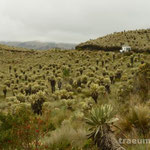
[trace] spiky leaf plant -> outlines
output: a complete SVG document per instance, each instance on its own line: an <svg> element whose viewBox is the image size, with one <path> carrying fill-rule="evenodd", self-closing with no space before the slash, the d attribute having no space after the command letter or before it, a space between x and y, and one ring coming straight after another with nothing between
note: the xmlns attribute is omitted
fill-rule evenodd
<svg viewBox="0 0 150 150"><path fill-rule="evenodd" d="M93 138L92 139L97 146L103 150L124 150L124 148L122 148L116 139L114 135L111 130L110 126L119 119L115 117L116 113L111 105L106 104L99 107L92 109L91 113L89 118L86 118L86 123L91 127L89 128L90 134L88 136L89 138Z"/></svg>
<svg viewBox="0 0 150 150"><path fill-rule="evenodd" d="M93 109L92 110L89 118L86 118L86 123L92 127L90 129L91 133L89 137L93 137L96 138L96 137L100 132L101 136L102 137L104 133L103 134L103 129L104 125L108 125L113 123L114 122L118 120L118 118L115 118L115 111L114 111L112 106L110 105L105 105L107 104L100 106L102 107L97 107Z"/></svg>
<svg viewBox="0 0 150 150"><path fill-rule="evenodd" d="M90 86L91 90L91 94L90 94L93 99L94 99L95 103L97 103L97 101L99 94L99 86L96 84L91 84L91 88Z"/></svg>

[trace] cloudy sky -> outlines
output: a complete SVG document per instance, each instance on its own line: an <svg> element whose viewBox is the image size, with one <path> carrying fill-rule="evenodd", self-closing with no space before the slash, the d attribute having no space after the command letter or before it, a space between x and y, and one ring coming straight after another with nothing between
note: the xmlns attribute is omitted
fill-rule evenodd
<svg viewBox="0 0 150 150"><path fill-rule="evenodd" d="M118 31L133 29L146 28L150 28L150 0L0 0L0 40L15 41L32 41L30 40L47 41L64 42L73 43L71 42L79 43L84 41L102 36L106 34Z"/></svg>

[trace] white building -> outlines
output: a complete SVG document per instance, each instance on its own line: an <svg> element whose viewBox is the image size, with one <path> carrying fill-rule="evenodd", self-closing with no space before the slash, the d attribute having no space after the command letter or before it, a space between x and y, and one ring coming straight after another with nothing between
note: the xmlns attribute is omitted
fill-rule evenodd
<svg viewBox="0 0 150 150"><path fill-rule="evenodd" d="M120 49L121 54L123 52L127 52L131 51L131 47L126 45L123 45L121 51Z"/></svg>

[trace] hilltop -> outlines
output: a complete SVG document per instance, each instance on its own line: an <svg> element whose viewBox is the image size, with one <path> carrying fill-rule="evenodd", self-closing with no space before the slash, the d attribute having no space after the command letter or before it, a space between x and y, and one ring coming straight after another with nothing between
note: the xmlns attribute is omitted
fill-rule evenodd
<svg viewBox="0 0 150 150"><path fill-rule="evenodd" d="M32 51L32 50L25 48L20 47L10 46L2 44L0 44L0 51L4 50L7 51L12 51L16 52L14 51L21 52L19 51L23 52L28 51Z"/></svg>
<svg viewBox="0 0 150 150"><path fill-rule="evenodd" d="M17 53L15 54L20 53L29 53L27 54L32 53L36 52L34 51L36 50L33 50L25 48L11 46L7 46L7 45L0 44L0 54L7 53L5 52L13 53Z"/></svg>
<svg viewBox="0 0 150 150"><path fill-rule="evenodd" d="M131 46L133 51L150 51L150 29L142 29L138 30L135 30L119 32L114 32L116 33L105 35L107 36L96 38L98 39L90 40L88 41L80 44L76 46L76 49L80 49L85 50L83 49L96 50L100 50L113 51L117 51L121 49L122 45L126 44Z"/></svg>
<svg viewBox="0 0 150 150"><path fill-rule="evenodd" d="M30 49L41 50L51 49L55 48L64 49L75 49L76 44L68 43L62 43L48 42L32 41L22 42L18 41L20 42L14 42L16 41L10 42L4 41L0 41L1 44L4 44L10 46L21 47Z"/></svg>

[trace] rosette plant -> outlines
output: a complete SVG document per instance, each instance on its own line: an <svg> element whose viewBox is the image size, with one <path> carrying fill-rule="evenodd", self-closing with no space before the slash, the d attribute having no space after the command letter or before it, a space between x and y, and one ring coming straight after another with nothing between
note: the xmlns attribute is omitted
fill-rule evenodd
<svg viewBox="0 0 150 150"><path fill-rule="evenodd" d="M98 107L92 109L89 117L87 118L86 119L86 123L91 127L89 128L90 134L87 136L92 139L99 149L104 150L125 150L118 142L113 133L111 129L111 126L113 126L113 123L117 121L119 119L116 117L116 113L111 105L110 105L104 104L106 105L100 105L102 106Z"/></svg>

